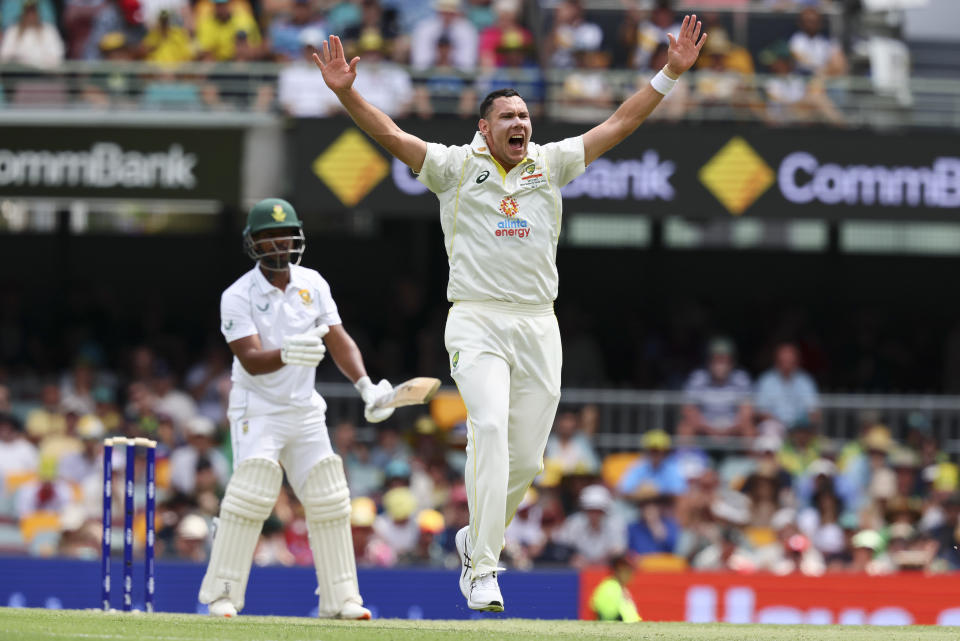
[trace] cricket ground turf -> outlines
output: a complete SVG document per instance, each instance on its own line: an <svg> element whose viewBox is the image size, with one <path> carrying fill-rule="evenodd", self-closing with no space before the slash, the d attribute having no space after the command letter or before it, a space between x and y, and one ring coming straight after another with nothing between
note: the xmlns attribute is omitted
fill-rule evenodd
<svg viewBox="0 0 960 641"><path fill-rule="evenodd" d="M734 625L730 624L644 623L635 624L510 619L418 621L385 619L362 622L334 621L286 617L239 617L229 620L182 614L127 614L92 611L0 608L0 639L11 641L109 640L114 641L415 641L430 640L485 641L489 640L520 641L547 639L551 641L631 640L674 641L953 641L960 639L960 628L924 626L902 627Z"/></svg>

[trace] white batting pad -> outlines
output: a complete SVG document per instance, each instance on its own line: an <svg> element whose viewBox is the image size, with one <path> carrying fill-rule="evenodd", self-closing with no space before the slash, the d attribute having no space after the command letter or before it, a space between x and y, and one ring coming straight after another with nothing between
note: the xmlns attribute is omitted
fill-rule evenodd
<svg viewBox="0 0 960 641"><path fill-rule="evenodd" d="M230 480L222 503L208 568L202 582L199 597L200 602L209 603L221 597L229 598L238 611L243 609L245 591L254 553L264 520L269 516L276 502L284 475L278 463L264 458L250 458L239 464Z"/></svg>
<svg viewBox="0 0 960 641"><path fill-rule="evenodd" d="M299 492L299 497L304 506L311 548L314 558L318 582L319 607L318 612L319 617L331 617L337 615L348 600L361 605L351 531L349 521L351 510L350 498L341 458L334 455L320 461L310 471Z"/></svg>

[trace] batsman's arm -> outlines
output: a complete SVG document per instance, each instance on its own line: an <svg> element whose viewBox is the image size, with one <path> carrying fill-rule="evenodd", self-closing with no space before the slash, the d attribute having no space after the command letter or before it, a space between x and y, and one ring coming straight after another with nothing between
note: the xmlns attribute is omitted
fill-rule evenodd
<svg viewBox="0 0 960 641"><path fill-rule="evenodd" d="M246 371L252 375L267 374L281 369L284 365L281 356L281 349L266 350L262 348L260 336L256 335L247 336L228 343L229 347Z"/></svg>
<svg viewBox="0 0 960 641"><path fill-rule="evenodd" d="M329 331L325 337L327 349L338 368L352 383L356 382L367 375L361 353L354 340L344 329L342 324L329 326Z"/></svg>
<svg viewBox="0 0 960 641"><path fill-rule="evenodd" d="M594 160L629 136L654 110L662 100L665 94L655 90L653 84L647 84L629 98L606 120L583 135L585 165L589 165ZM702 23L697 20L696 15L684 17L679 33L675 39L672 34L668 34L669 42L668 61L662 72L668 80L674 82L695 62L706 39L706 33L701 34Z"/></svg>
<svg viewBox="0 0 960 641"><path fill-rule="evenodd" d="M388 115L365 100L353 86L357 73L358 57L353 58L348 65L345 58L342 44L338 36L332 35L322 44L322 50L314 54L314 61L322 73L325 83L333 91L356 124L389 152L409 167L415 172L419 172L425 159L427 147L425 142L419 138L402 130Z"/></svg>

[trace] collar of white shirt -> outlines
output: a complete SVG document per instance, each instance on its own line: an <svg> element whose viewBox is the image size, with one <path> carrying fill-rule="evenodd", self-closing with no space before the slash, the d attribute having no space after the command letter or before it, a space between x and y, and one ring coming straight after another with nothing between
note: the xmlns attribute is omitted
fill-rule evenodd
<svg viewBox="0 0 960 641"><path fill-rule="evenodd" d="M281 294L285 293L268 281L258 263L254 269L254 278L258 291L265 296L269 296L274 291ZM294 286L301 290L305 285L299 281L296 266L290 265L290 280L286 288Z"/></svg>

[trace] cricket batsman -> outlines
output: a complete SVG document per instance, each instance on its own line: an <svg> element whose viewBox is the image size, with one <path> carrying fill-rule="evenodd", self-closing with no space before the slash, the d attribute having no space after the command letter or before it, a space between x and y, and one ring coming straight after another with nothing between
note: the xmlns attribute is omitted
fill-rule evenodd
<svg viewBox="0 0 960 641"><path fill-rule="evenodd" d="M242 609L253 556L264 520L270 515L280 490L284 472L304 507L318 583L319 617L350 619L370 619L359 592L350 524L351 503L341 458L333 453L325 421L326 401L315 391L315 369L328 349L339 370L354 383L365 404L365 418L372 423L386 420L395 410L374 408L376 400L393 389L385 379L375 386L366 373L360 351L344 328L328 284L316 271L298 265L306 246L302 224L290 203L280 199L264 199L249 211L243 235L245 251L257 264L224 291L221 300L221 330L234 355L228 412L235 468L223 499L209 563L198 598L209 605L210 615L230 617Z"/></svg>
<svg viewBox="0 0 960 641"><path fill-rule="evenodd" d="M449 266L448 298L452 304L444 333L453 377L468 410L468 442L465 474L471 522L455 536L462 565L460 587L470 609L502 612L504 602L496 579L506 526L542 465L543 454L560 397L561 342L553 305L559 289L555 260L562 212L560 188L584 172L587 165L633 133L695 61L707 37L695 15L685 17L677 36L669 35L668 63L649 83L626 100L607 120L580 136L540 146L531 141L532 127L529 111L521 95L509 88L490 93L480 104L478 129L469 145L451 146L426 142L400 129L388 116L367 102L353 87L360 57L346 61L341 40L333 35L313 57L326 82L358 126L411 169L438 198Z"/></svg>

